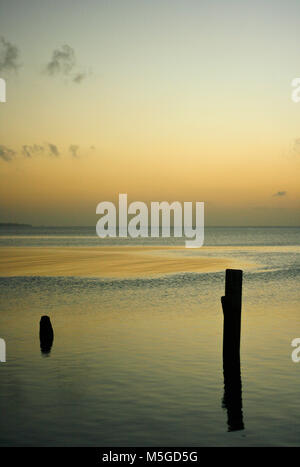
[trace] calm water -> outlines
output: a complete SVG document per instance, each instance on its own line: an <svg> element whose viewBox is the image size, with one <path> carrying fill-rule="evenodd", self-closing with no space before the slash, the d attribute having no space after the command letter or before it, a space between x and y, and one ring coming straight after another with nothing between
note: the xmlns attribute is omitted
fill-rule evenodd
<svg viewBox="0 0 300 467"><path fill-rule="evenodd" d="M237 257L256 264L255 268L246 269L244 274L241 351L242 407L239 416L243 418L244 430L229 431L227 409L221 405L224 391L222 367L222 331L223 321L220 299L224 292L224 273L192 273L153 278L112 280L95 278L31 277L0 278L0 336L7 341L7 363L0 363L0 445L69 446L142 446L300 445L300 365L291 361L291 339L300 336L300 228L212 228L205 231L205 245L215 247L207 250L186 250L186 254ZM100 245L93 229L28 229L1 230L0 246L49 246ZM41 354L39 344L39 319L42 314L49 314L56 334L50 355Z"/></svg>

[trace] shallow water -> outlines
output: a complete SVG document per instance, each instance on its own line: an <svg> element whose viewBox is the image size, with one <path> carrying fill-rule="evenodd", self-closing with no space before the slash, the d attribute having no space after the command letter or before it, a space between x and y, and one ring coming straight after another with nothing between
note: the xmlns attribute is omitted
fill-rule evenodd
<svg viewBox="0 0 300 467"><path fill-rule="evenodd" d="M291 361L291 339L300 337L299 288L300 266L299 229L275 230L267 234L260 229L249 232L240 229L236 235L226 233L225 237L233 239L222 250L222 254L244 258L257 264L257 268L246 270L244 275L241 348L242 412L244 430L229 431L227 410L222 405L224 390L222 366L222 331L223 321L220 298L224 293L224 272L179 274L156 278L114 279L63 277L22 277L0 278L0 336L5 338L7 346L7 363L0 363L1 378L0 383L0 445L67 446L137 446L300 445L300 410L299 399L300 365ZM42 314L49 314L54 328L55 337L50 354L42 354L39 345L39 319ZM222 236L216 231L214 244L220 246ZM201 254L201 250L189 251L185 254ZM51 240L60 243L54 234ZM29 242L36 241L32 235Z"/></svg>

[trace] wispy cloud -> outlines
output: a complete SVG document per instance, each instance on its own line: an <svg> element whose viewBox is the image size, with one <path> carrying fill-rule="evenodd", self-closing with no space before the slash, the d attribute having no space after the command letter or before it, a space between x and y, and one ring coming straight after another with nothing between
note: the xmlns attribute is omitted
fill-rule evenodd
<svg viewBox="0 0 300 467"><path fill-rule="evenodd" d="M45 146L36 144L30 145L23 145L21 150L21 154L25 157L27 158L31 158L34 156L44 154L44 155L53 156L57 157L60 156L60 153L57 146L55 144L51 143L45 143Z"/></svg>
<svg viewBox="0 0 300 467"><path fill-rule="evenodd" d="M78 73L74 76L73 81L74 82L78 84L82 82L86 77L86 74L84 73Z"/></svg>
<svg viewBox="0 0 300 467"><path fill-rule="evenodd" d="M73 48L66 44L64 44L60 49L56 49L53 51L51 60L48 63L46 67L46 72L50 75L59 74L68 75L72 70L75 65L75 53Z"/></svg>
<svg viewBox="0 0 300 467"><path fill-rule="evenodd" d="M16 71L20 65L18 64L19 50L17 47L8 41L2 36L0 38L0 70L1 72L10 71Z"/></svg>
<svg viewBox="0 0 300 467"><path fill-rule="evenodd" d="M76 144L71 144L66 148L61 151L61 150L57 145L52 142L46 142L42 144L25 144L21 146L20 150L16 149L16 150L10 148L4 145L0 145L0 159L9 162L13 160L16 156L22 156L27 159L33 159L40 156L44 157L59 158L68 151L74 159L79 158L84 155L88 155L88 152L95 150L95 146L89 146L88 150L81 151L80 146Z"/></svg>
<svg viewBox="0 0 300 467"><path fill-rule="evenodd" d="M0 145L0 158L5 161L8 162L12 161L16 154L17 153L13 150L3 145Z"/></svg>
<svg viewBox="0 0 300 467"><path fill-rule="evenodd" d="M79 157L78 150L79 150L79 146L73 144L69 146L69 150L72 156L72 157L77 158Z"/></svg>
<svg viewBox="0 0 300 467"><path fill-rule="evenodd" d="M278 191L277 193L273 194L273 197L282 197L286 195L288 193L285 191Z"/></svg>
<svg viewBox="0 0 300 467"><path fill-rule="evenodd" d="M44 147L40 145L35 144L33 145L23 145L22 147L22 151L21 151L24 156L29 158L35 155L37 155L43 153L44 149Z"/></svg>
<svg viewBox="0 0 300 467"><path fill-rule="evenodd" d="M60 153L56 145L51 143L47 143L48 148L49 150L49 154L52 156L58 157L60 154Z"/></svg>
<svg viewBox="0 0 300 467"><path fill-rule="evenodd" d="M299 155L300 155L300 138L298 138L294 140L293 151L294 152Z"/></svg>
<svg viewBox="0 0 300 467"><path fill-rule="evenodd" d="M75 52L73 48L66 43L59 48L53 51L51 60L48 63L45 70L47 74L51 76L56 75L61 75L70 78L73 82L78 84L82 82L86 77L86 73L80 72L76 69L76 63Z"/></svg>

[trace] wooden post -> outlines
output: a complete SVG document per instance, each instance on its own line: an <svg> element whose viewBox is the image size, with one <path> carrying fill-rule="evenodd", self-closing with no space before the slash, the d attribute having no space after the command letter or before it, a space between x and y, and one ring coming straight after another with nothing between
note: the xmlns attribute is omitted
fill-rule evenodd
<svg viewBox="0 0 300 467"><path fill-rule="evenodd" d="M243 272L240 270L226 269L225 296L221 297L224 318L223 337L223 360L224 382L224 391L223 406L227 408L228 418L228 427L230 431L239 430L244 429L242 406L242 388L240 366L240 346L241 324L242 288L242 282Z"/></svg>
<svg viewBox="0 0 300 467"><path fill-rule="evenodd" d="M40 332L39 330L40 344L41 352L45 354L49 354L50 353L54 337L54 334L51 322L49 316L45 315L41 317L40 322Z"/></svg>
<svg viewBox="0 0 300 467"><path fill-rule="evenodd" d="M242 289L242 278L243 274L242 270L226 269L225 296L221 297L224 318L223 337L223 367L229 368L240 367L240 344L241 322Z"/></svg>

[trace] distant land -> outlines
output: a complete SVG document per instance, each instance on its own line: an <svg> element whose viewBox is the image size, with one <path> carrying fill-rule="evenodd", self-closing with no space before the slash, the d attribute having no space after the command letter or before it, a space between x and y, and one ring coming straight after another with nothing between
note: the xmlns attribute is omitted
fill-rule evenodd
<svg viewBox="0 0 300 467"><path fill-rule="evenodd" d="M0 222L0 228L22 228L45 229L86 229L95 229L95 225L36 225L20 223ZM300 225L296 226L284 225L241 225L235 225L231 226L227 225L206 225L205 228L231 228L235 229L244 228L244 229L251 228L295 228L299 229ZM194 224L192 228L195 228ZM117 224L117 228L119 227ZM173 227L173 225L170 226Z"/></svg>
<svg viewBox="0 0 300 467"><path fill-rule="evenodd" d="M30 224L12 223L0 223L0 227L32 227L32 225Z"/></svg>

